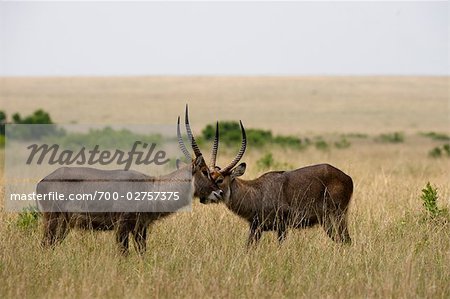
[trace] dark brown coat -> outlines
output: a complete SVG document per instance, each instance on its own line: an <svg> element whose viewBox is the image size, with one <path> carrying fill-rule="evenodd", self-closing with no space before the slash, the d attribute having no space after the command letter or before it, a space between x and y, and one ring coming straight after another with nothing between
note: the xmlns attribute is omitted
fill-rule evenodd
<svg viewBox="0 0 450 299"><path fill-rule="evenodd" d="M280 243L285 239L288 228L303 228L318 224L322 225L329 237L338 242L350 243L351 239L347 228L347 211L353 191L353 183L351 178L340 170L328 164L314 165L290 171L274 171L266 173L254 180L244 180L237 178L245 172L246 164L242 163L225 175L218 172L213 174L219 186L224 192L224 201L228 208L236 214L248 221L250 228L248 245L256 243L260 238L263 231L277 231Z"/></svg>

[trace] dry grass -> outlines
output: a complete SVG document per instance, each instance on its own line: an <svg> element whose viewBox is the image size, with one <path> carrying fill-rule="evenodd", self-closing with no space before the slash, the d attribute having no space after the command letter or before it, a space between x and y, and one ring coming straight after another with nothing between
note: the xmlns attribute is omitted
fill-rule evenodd
<svg viewBox="0 0 450 299"><path fill-rule="evenodd" d="M0 78L0 95L1 109L10 113L19 112L26 114L43 107L48 110L58 123L102 123L149 124L156 123L173 124L187 101L191 106L191 114L197 128L201 128L207 123L214 123L216 119L225 120L243 119L247 126L270 129L277 133L332 132L357 132L376 133L394 130L406 130L412 132L419 130L442 131L448 130L448 77L425 78L403 77L310 78L306 77L264 77L260 78L198 77L139 77L132 78Z"/></svg>
<svg viewBox="0 0 450 299"><path fill-rule="evenodd" d="M394 298L450 298L450 225L421 222L420 192L428 180L438 187L441 206L450 206L449 158L433 159L427 156L428 150L440 143L415 135L419 131L434 130L448 132L447 96L441 89L448 79L380 78L337 79L254 79L197 78L193 79L140 78L134 79L112 79L42 80L40 88L37 80L7 79L2 98L18 100L5 105L8 112L19 111L28 112L44 106L58 121L99 122L169 122L181 111L186 97L192 98L192 119L197 130L223 112L225 119L241 118L256 127L261 127L265 118L267 127L283 132L362 132L371 134L396 130L409 132L404 143L396 144L375 143L372 138L353 140L349 149L320 151L312 147L304 151L285 150L278 148L259 150L249 148L244 158L249 166L244 178L254 178L262 172L256 168L256 161L269 150L277 161L296 167L327 161L353 176L356 187L349 214L350 230L354 243L351 247L333 244L320 227L299 231L290 231L286 243L279 248L273 234L265 234L259 247L248 254L244 248L247 225L221 205L204 206L196 202L192 213L181 213L158 223L152 228L147 253L142 260L133 252L128 258L118 257L112 233L105 232L95 233L72 231L62 245L51 251L39 249L40 229L22 230L16 226L17 215L0 211L0 298L23 297L109 297L278 297L359 298L363 297ZM315 88L317 95L330 95L306 106L295 104L297 99L304 103L309 101L302 97ZM151 102L138 109L134 103L144 103L153 97L159 103L168 98L166 107L158 114ZM218 164L226 163L234 151L222 151ZM279 95L282 100L255 105L258 98L271 99ZM232 99L219 113L206 108L219 107L223 99ZM299 117L301 125L292 127L292 117L301 111L306 111ZM361 105L356 107L345 103L356 103L361 94ZM129 97L137 100L133 103L120 100ZM72 109L72 113L63 113L64 107ZM237 105L237 117L230 108ZM316 119L318 115L328 116L326 120ZM110 100L114 105L99 107ZM374 88L370 82L376 82L380 88ZM251 100L238 103L243 98ZM382 121L390 120L391 126Z"/></svg>

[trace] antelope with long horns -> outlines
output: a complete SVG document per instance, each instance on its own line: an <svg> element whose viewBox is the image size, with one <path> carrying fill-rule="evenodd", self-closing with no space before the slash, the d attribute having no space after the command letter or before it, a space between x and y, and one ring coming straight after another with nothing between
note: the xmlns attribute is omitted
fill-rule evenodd
<svg viewBox="0 0 450 299"><path fill-rule="evenodd" d="M223 201L230 210L249 222L249 234L247 246L258 243L263 231L277 231L279 243L285 240L288 228L304 228L319 224L323 227L328 236L336 242L351 243L347 225L347 213L349 204L353 191L353 183L351 177L340 170L328 164L322 164L310 166L288 171L274 171L268 172L253 180L244 180L239 178L246 171L246 163L242 163L236 166L243 156L247 145L245 130L241 121L242 141L240 150L231 163L222 169L216 165L216 161L219 142L219 127L217 123L210 167L211 177L224 192ZM205 199L204 203L209 203Z"/></svg>
<svg viewBox="0 0 450 299"><path fill-rule="evenodd" d="M222 192L211 178L208 167L205 162L190 128L188 116L188 111L186 106L185 122L187 134L196 157L191 156L184 143L180 131L180 118L178 117L177 129L179 146L190 163L167 175L156 178L131 170L101 170L83 167L67 167L59 168L38 183L37 194L50 194L50 192L57 192L63 194L93 193L97 191L98 181L104 182L101 185L102 192L111 193L128 188L133 184L133 190L155 192L162 188L158 182L170 182L164 185L164 190L182 193L185 197L192 196L191 191L204 202L208 198L213 201L221 200ZM52 247L63 240L71 227L95 230L115 230L117 242L122 253L128 253L129 234L131 233L135 242L135 248L141 255L146 251L147 229L150 224L169 215L174 212L93 212L85 211L81 212L51 211L50 202L39 202L39 207L42 212L44 221L44 234L42 242L43 247ZM171 201L172 205L170 211L175 211L182 208L191 201L185 200ZM174 182L190 180L192 177L192 186L187 186Z"/></svg>

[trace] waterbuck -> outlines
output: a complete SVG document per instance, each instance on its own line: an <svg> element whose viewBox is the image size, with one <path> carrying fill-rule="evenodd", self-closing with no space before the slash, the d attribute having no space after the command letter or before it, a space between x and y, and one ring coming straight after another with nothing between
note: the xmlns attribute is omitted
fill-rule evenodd
<svg viewBox="0 0 450 299"><path fill-rule="evenodd" d="M353 189L352 178L340 170L328 164L322 164L310 166L288 171L274 171L268 172L253 180L245 180L237 178L243 175L246 169L246 164L242 163L235 167L244 154L247 145L245 129L240 121L242 136L241 147L237 155L229 165L222 169L216 166L216 160L219 141L219 128L217 123L210 167L211 176L224 192L223 200L228 208L236 214L248 221L250 227L247 247L257 243L261 237L263 231L277 231L280 244L285 240L288 228L303 228L319 224L323 227L328 236L336 242L351 243L351 239L347 227L347 212ZM201 203L208 203L205 198Z"/></svg>
<svg viewBox="0 0 450 299"><path fill-rule="evenodd" d="M165 191L178 192L185 200L170 201L170 211L154 212L141 212L107 211L101 212L97 210L93 212L84 210L76 213L72 210L55 211L53 204L45 201L39 201L39 207L43 214L44 232L42 243L43 247L52 247L64 239L71 227L95 230L115 230L115 236L121 252L125 255L128 251L129 233L133 235L136 250L140 255L146 251L147 228L153 222L169 215L188 204L193 195L200 198L202 202L207 198L213 201L220 200L223 193L211 179L208 167L205 162L190 128L187 107L186 108L186 130L196 158L192 158L183 141L180 131L180 118L178 117L177 131L179 146L190 163L167 175L160 177L153 177L131 170L101 170L83 167L76 168L67 167L59 168L39 182L37 186L37 194L43 194L58 193L67 195L72 194L95 194L100 191L111 194L115 192L132 190L146 193L164 190ZM105 201L94 207L104 207ZM79 203L71 207L80 207ZM178 184L182 181L191 183Z"/></svg>

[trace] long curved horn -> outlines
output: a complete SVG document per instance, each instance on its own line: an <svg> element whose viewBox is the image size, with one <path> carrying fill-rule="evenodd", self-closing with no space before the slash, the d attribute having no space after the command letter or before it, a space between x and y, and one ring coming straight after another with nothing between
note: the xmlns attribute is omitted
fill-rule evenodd
<svg viewBox="0 0 450 299"><path fill-rule="evenodd" d="M246 140L246 133L241 120L240 123L242 134L242 140L241 147L238 153L232 162L226 167L221 170L220 169L220 173L225 174L229 172L232 168L236 166L236 165L240 160L244 154L245 153L247 141Z"/></svg>
<svg viewBox="0 0 450 299"><path fill-rule="evenodd" d="M202 154L196 142L190 127L189 121L188 110L188 106L186 103L185 118L185 123L187 134L196 157L198 157L202 155Z"/></svg>
<svg viewBox="0 0 450 299"><path fill-rule="evenodd" d="M217 121L216 126L216 128L215 137L212 149L211 158L210 168L213 169L215 168L219 142L219 124Z"/></svg>
<svg viewBox="0 0 450 299"><path fill-rule="evenodd" d="M181 150L185 156L188 162L191 161L192 161L192 157L186 147L183 141L180 130L180 116L178 116L177 125L177 134L179 146Z"/></svg>

